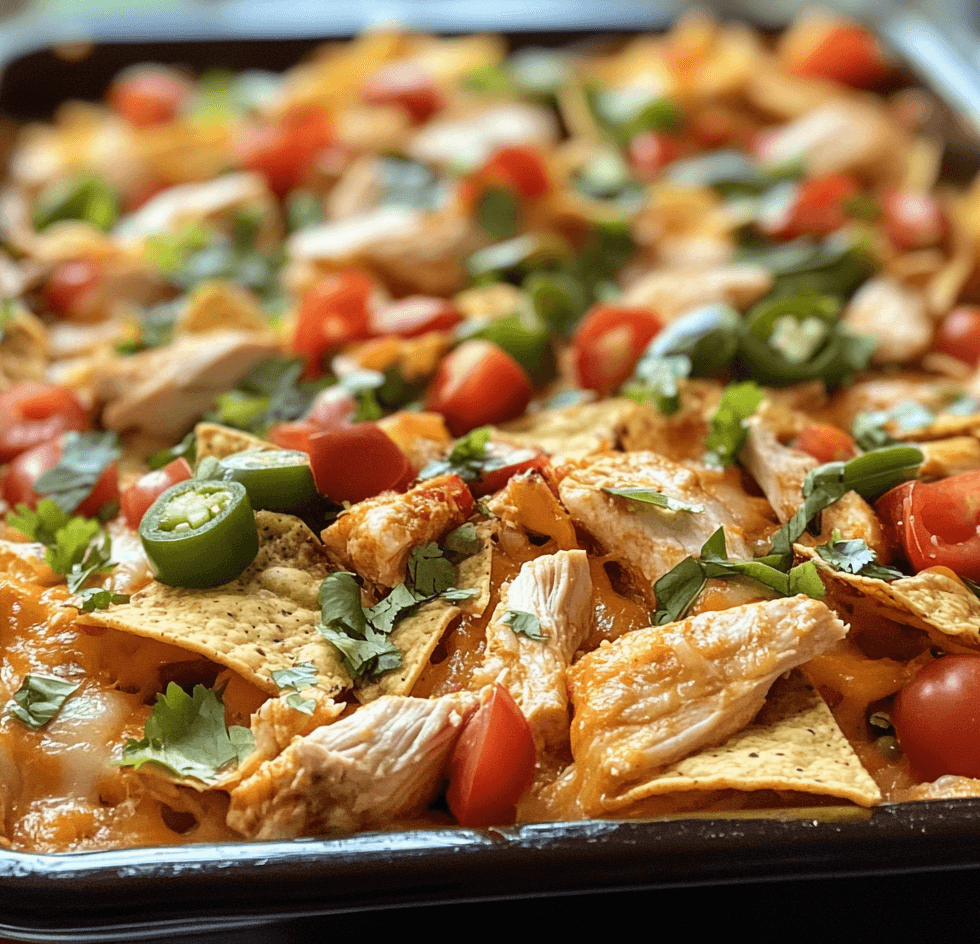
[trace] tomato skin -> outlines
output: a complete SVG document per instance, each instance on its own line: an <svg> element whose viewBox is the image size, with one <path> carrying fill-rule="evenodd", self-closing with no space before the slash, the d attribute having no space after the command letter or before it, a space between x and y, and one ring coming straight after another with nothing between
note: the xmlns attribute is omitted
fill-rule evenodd
<svg viewBox="0 0 980 944"><path fill-rule="evenodd" d="M795 448L807 453L822 463L848 460L857 454L855 443L847 433L837 427L825 424L806 424L800 432Z"/></svg>
<svg viewBox="0 0 980 944"><path fill-rule="evenodd" d="M533 147L514 145L501 147L494 152L483 167L478 173L478 177L486 184L508 187L515 190L519 196L528 201L533 201L547 194L551 187L550 181L546 167L539 153Z"/></svg>
<svg viewBox="0 0 980 944"><path fill-rule="evenodd" d="M639 359L649 343L659 332L663 326L658 316L649 309L622 307L598 304L588 311L579 326L573 342L573 360L579 384L582 388L593 390L602 395L608 395L621 386L631 375Z"/></svg>
<svg viewBox="0 0 980 944"><path fill-rule="evenodd" d="M365 82L362 88L363 99L369 104L386 105L395 105L403 109L414 123L423 123L443 108L444 102L442 95L429 76L415 63L408 61L390 63L371 75Z"/></svg>
<svg viewBox="0 0 980 944"><path fill-rule="evenodd" d="M553 476L549 458L543 454L525 449L514 449L504 444L491 442L487 447L487 456L500 459L508 464L488 472L484 472L478 480L471 485L473 494L479 496L492 494L503 488L512 477L521 473L531 471L538 471L546 481L551 483Z"/></svg>
<svg viewBox="0 0 980 944"><path fill-rule="evenodd" d="M301 420L290 422L283 422L273 425L267 433L268 440L283 449L298 450L309 453L309 437L314 432L320 431L318 427L309 421Z"/></svg>
<svg viewBox="0 0 980 944"><path fill-rule="evenodd" d="M529 724L508 690L498 683L494 686L490 695L470 718L461 733L451 756L449 766L449 784L446 796L449 808L461 826L476 827L512 824L516 817L516 804L533 782L536 758L535 744Z"/></svg>
<svg viewBox="0 0 980 944"><path fill-rule="evenodd" d="M530 378L517 361L492 342L472 338L463 342L442 360L435 374L426 403L426 410L442 414L451 433L458 437L481 425L490 425L516 418L524 412L533 393Z"/></svg>
<svg viewBox="0 0 980 944"><path fill-rule="evenodd" d="M377 336L396 335L403 338L413 338L432 331L444 331L451 330L463 320L462 315L458 308L447 300L428 296L411 296L391 303L370 314L371 333Z"/></svg>
<svg viewBox="0 0 980 944"><path fill-rule="evenodd" d="M303 297L290 349L306 358L304 377L316 377L323 373L322 360L326 354L345 343L370 337L369 302L373 287L371 280L360 272L353 271L329 276L318 283Z"/></svg>
<svg viewBox="0 0 980 944"><path fill-rule="evenodd" d="M261 120L240 126L232 137L231 150L242 166L263 176L268 186L277 196L282 197L302 181L313 165L317 157L333 140L332 122L323 110L303 109L287 114L276 120Z"/></svg>
<svg viewBox="0 0 980 944"><path fill-rule="evenodd" d="M890 715L900 746L910 762L914 774L922 781L928 782L948 774L980 779L980 655L952 654L940 658L922 668L895 698Z"/></svg>
<svg viewBox="0 0 980 944"><path fill-rule="evenodd" d="M102 281L104 274L104 267L99 261L86 259L64 261L55 266L44 287L43 292L44 301L51 311L61 316L68 317L77 312L84 299Z"/></svg>
<svg viewBox="0 0 980 944"><path fill-rule="evenodd" d="M947 567L960 577L980 582L980 535L976 532L980 521L980 471L971 471L930 483L909 482L889 491L876 502L875 508L892 535L896 538L909 562L917 572L936 566Z"/></svg>
<svg viewBox="0 0 980 944"><path fill-rule="evenodd" d="M192 479L193 471L188 461L182 456L161 468L145 474L120 494L120 503L122 515L127 525L134 530L138 528L145 512L166 489L179 482Z"/></svg>
<svg viewBox="0 0 980 944"><path fill-rule="evenodd" d="M34 509L43 496L34 491L34 483L39 476L57 464L62 454L62 443L60 439L53 439L21 454L7 466L0 480L0 494L11 507L23 503ZM117 465L114 461L104 471L88 496L78 506L72 514L85 517L96 517L103 506L119 498Z"/></svg>
<svg viewBox="0 0 980 944"><path fill-rule="evenodd" d="M676 160L681 154L681 148L676 139L661 132L646 130L633 137L629 146L630 161L638 177L645 181L654 179L663 169Z"/></svg>
<svg viewBox="0 0 980 944"><path fill-rule="evenodd" d="M82 431L88 426L85 408L75 394L67 387L36 382L26 382L0 392L0 464L7 463L23 452L56 438L70 430Z"/></svg>
<svg viewBox="0 0 980 944"><path fill-rule="evenodd" d="M309 437L309 455L317 490L336 503L347 501L355 503L389 490L403 491L411 481L415 473L407 457L390 438L374 423L364 422L311 433Z"/></svg>
<svg viewBox="0 0 980 944"><path fill-rule="evenodd" d="M834 23L812 29L807 37L799 37L793 48L786 50L784 67L788 73L803 78L823 79L861 89L873 88L888 75L887 65L873 36L859 25L848 23Z"/></svg>
<svg viewBox="0 0 980 944"><path fill-rule="evenodd" d="M980 306L959 306L951 311L941 323L935 338L935 348L971 366L976 366L980 361Z"/></svg>
<svg viewBox="0 0 980 944"><path fill-rule="evenodd" d="M108 94L109 106L133 127L144 128L171 120L185 107L192 90L191 83L174 70L157 66L140 68L118 78L111 87Z"/></svg>
<svg viewBox="0 0 980 944"><path fill-rule="evenodd" d="M844 174L831 174L812 178L800 184L789 204L781 207L768 218L760 218L760 226L767 234L780 239L793 239L805 235L829 235L844 226L849 221L845 206L847 201L859 195L860 189L853 178Z"/></svg>
<svg viewBox="0 0 980 944"><path fill-rule="evenodd" d="M888 191L880 196L885 232L892 245L900 251L911 251L936 245L946 233L946 220L936 200L928 193Z"/></svg>

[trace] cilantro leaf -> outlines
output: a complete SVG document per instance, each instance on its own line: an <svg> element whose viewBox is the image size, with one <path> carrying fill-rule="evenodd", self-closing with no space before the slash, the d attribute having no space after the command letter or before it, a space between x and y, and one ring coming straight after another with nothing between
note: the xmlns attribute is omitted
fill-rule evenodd
<svg viewBox="0 0 980 944"><path fill-rule="evenodd" d="M272 679L280 689L289 692L285 701L289 706L307 715L312 715L316 704L313 699L303 698L300 692L305 689L315 687L317 683L315 666L309 662L304 662L290 668L272 671Z"/></svg>
<svg viewBox="0 0 980 944"><path fill-rule="evenodd" d="M682 511L694 513L702 513L706 509L703 504L685 502L666 495L653 488L634 487L622 488L603 487L603 491L611 495L622 497L638 503L649 504L671 511Z"/></svg>
<svg viewBox="0 0 980 944"><path fill-rule="evenodd" d="M121 456L116 434L112 432L96 433L70 432L64 435L62 454L57 464L40 475L34 483L34 489L38 494L50 497L59 508L70 514L87 498L107 467Z"/></svg>
<svg viewBox="0 0 980 944"><path fill-rule="evenodd" d="M76 592L81 601L81 611L86 612L91 612L97 609L103 609L112 604L129 603L130 595L115 593L108 589L98 588L89 588Z"/></svg>
<svg viewBox="0 0 980 944"><path fill-rule="evenodd" d="M692 360L686 355L664 355L648 353L641 359L632 378L621 391L623 395L638 402L652 402L663 415L674 415L680 408L680 390L679 381L690 376L692 372Z"/></svg>
<svg viewBox="0 0 980 944"><path fill-rule="evenodd" d="M830 542L815 547L816 553L836 570L846 573L890 581L906 576L901 571L884 565L878 564L875 551L867 546L863 539L843 539L839 531L834 530Z"/></svg>
<svg viewBox="0 0 980 944"><path fill-rule="evenodd" d="M466 522L449 533L443 541L442 546L446 555L458 561L478 553L482 547L482 542L477 534L475 525L471 522Z"/></svg>
<svg viewBox="0 0 980 944"><path fill-rule="evenodd" d="M535 641L547 641L548 635L541 632L541 626L539 617L529 612L517 610L509 610L502 616L502 621L511 627L515 634L523 635Z"/></svg>
<svg viewBox="0 0 980 944"><path fill-rule="evenodd" d="M407 616L418 607L425 598L418 595L410 590L404 582L395 586L389 594L377 604L366 611L365 615L373 627L384 634L390 634L397 622Z"/></svg>
<svg viewBox="0 0 980 944"><path fill-rule="evenodd" d="M919 403L910 400L901 402L889 410L861 412L856 415L852 423L851 432L861 449L868 451L895 444L896 440L887 429L891 424L904 432L911 432L928 426L936 420L936 413Z"/></svg>
<svg viewBox="0 0 980 944"><path fill-rule="evenodd" d="M456 575L454 565L444 556L443 552L434 541L412 549L407 566L408 581L415 591L425 597L433 597L453 587Z"/></svg>
<svg viewBox="0 0 980 944"><path fill-rule="evenodd" d="M179 776L193 777L206 782L214 780L222 769L240 763L255 747L250 730L238 726L226 727L224 705L217 694L201 685L196 685L191 696L172 681L164 694L159 694L153 712L147 720L142 741L129 740L117 765L138 768L147 763L157 764Z"/></svg>
<svg viewBox="0 0 980 944"><path fill-rule="evenodd" d="M487 457L487 446L490 440L491 428L484 426L473 430L458 440L445 459L432 461L423 468L419 475L420 480L431 478L445 474L456 474L468 482L477 480L484 470L483 465Z"/></svg>
<svg viewBox="0 0 980 944"><path fill-rule="evenodd" d="M39 729L53 719L67 699L80 687L80 683L72 683L59 678L28 674L24 678L20 687L7 704L6 713L34 730Z"/></svg>
<svg viewBox="0 0 980 944"><path fill-rule="evenodd" d="M728 385L723 392L721 400L711 422L711 431L704 440L707 451L706 463L724 468L734 463L746 437L745 421L753 415L764 397L762 390L752 380Z"/></svg>

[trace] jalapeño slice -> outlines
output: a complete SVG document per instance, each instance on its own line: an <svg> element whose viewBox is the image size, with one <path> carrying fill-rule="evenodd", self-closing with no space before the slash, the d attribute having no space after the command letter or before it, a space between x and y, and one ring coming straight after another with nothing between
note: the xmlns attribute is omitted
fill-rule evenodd
<svg viewBox="0 0 980 944"><path fill-rule="evenodd" d="M258 539L254 516L245 487L239 483L210 480L189 480L174 485L161 494L145 513L139 528L140 539L156 579L171 586L189 588L206 588L221 585L237 578L257 556Z"/></svg>
<svg viewBox="0 0 980 944"><path fill-rule="evenodd" d="M308 454L298 450L267 450L255 449L227 456L219 462L221 480L241 483L245 488L252 508L286 513L299 514L310 509L320 498L315 485Z"/></svg>

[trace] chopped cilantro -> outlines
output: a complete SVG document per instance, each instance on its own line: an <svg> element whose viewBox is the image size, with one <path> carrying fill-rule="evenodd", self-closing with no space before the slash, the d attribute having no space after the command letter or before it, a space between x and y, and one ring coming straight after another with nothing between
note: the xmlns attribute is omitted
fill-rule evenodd
<svg viewBox="0 0 980 944"><path fill-rule="evenodd" d="M436 460L427 464L420 473L419 478L423 480L445 474L458 474L464 481L471 482L477 480L484 470L484 464L487 458L487 446L490 440L491 428L484 426L473 430L458 440L450 452L444 460Z"/></svg>
<svg viewBox="0 0 980 944"><path fill-rule="evenodd" d="M214 780L223 769L240 763L254 748L254 740L249 729L237 726L226 727L224 706L218 694L200 685L196 685L191 696L172 681L164 694L158 694L156 705L145 726L143 739L139 741L129 739L116 765L138 768L147 763L157 764L177 775L191 777L207 782Z"/></svg>
<svg viewBox="0 0 980 944"><path fill-rule="evenodd" d="M67 699L79 688L80 683L72 683L59 678L28 674L24 678L20 687L6 705L6 713L36 731L53 719Z"/></svg>
<svg viewBox="0 0 980 944"><path fill-rule="evenodd" d="M893 425L905 433L924 428L935 421L936 416L930 409L914 401L903 401L890 410L871 411L858 413L853 420L851 431L857 443L863 450L868 451L886 446L893 445L896 441L886 427Z"/></svg>
<svg viewBox="0 0 980 944"><path fill-rule="evenodd" d="M34 483L34 490L41 495L48 496L63 511L71 513L86 499L108 466L121 456L116 434L112 432L90 433L68 432L64 437L61 457L55 466L41 474Z"/></svg>
<svg viewBox="0 0 980 944"><path fill-rule="evenodd" d="M629 488L621 488L603 487L603 491L610 495L622 497L634 502L652 505L676 512L681 511L693 513L702 513L705 509L703 504L685 502L666 495L652 488L635 487Z"/></svg>
<svg viewBox="0 0 980 944"><path fill-rule="evenodd" d="M443 541L442 546L446 554L453 558L457 562L462 559L471 556L481 550L483 544L477 534L476 527L472 522L467 522L450 532Z"/></svg>
<svg viewBox="0 0 980 944"><path fill-rule="evenodd" d="M434 596L452 587L455 580L455 568L435 542L429 543L412 549L407 565L408 581L416 592L426 597Z"/></svg>
<svg viewBox="0 0 980 944"><path fill-rule="evenodd" d="M502 621L511 627L515 634L523 635L532 640L541 642L547 640L548 635L541 632L541 626L539 617L529 612L517 610L509 610L502 616Z"/></svg>
<svg viewBox="0 0 980 944"><path fill-rule="evenodd" d="M97 609L103 609L112 604L129 603L130 595L115 593L108 589L96 588L89 588L78 591L76 595L81 601L81 611L86 612L91 612Z"/></svg>
<svg viewBox="0 0 980 944"><path fill-rule="evenodd" d="M846 573L889 581L902 578L906 575L894 568L878 564L875 551L869 547L863 539L843 539L839 531L834 530L830 542L815 547L816 553L836 570Z"/></svg>
<svg viewBox="0 0 980 944"><path fill-rule="evenodd" d="M315 687L317 683L315 666L309 662L304 662L290 668L272 671L272 679L280 689L289 693L285 700L289 706L308 715L312 715L316 704L314 700L301 697L300 692L305 689Z"/></svg>
<svg viewBox="0 0 980 944"><path fill-rule="evenodd" d="M754 413L764 397L762 390L752 381L729 384L725 389L718 407L712 419L711 430L704 441L707 451L706 462L724 468L734 463L746 437L746 422Z"/></svg>

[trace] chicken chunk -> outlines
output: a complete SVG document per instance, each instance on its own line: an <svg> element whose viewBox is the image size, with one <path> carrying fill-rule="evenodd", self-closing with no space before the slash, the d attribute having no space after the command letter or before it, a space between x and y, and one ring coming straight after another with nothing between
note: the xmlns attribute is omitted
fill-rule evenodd
<svg viewBox="0 0 980 944"><path fill-rule="evenodd" d="M523 564L518 575L504 590L487 631L486 656L482 667L475 673L471 684L475 689L498 682L508 688L530 724L539 751L555 751L568 743L569 719L566 686L566 671L574 654L590 631L592 585L588 561L584 551L573 550L540 557ZM518 632L504 618L513 612L530 614L538 619L540 640Z"/></svg>
<svg viewBox="0 0 980 944"><path fill-rule="evenodd" d="M232 791L227 820L230 827L250 838L266 839L289 838L391 825L393 819L417 816L433 798L443 778L448 757L466 720L479 704L478 694L461 691L432 700L386 695L342 719L296 739L278 757L263 764L256 773Z"/></svg>
<svg viewBox="0 0 980 944"><path fill-rule="evenodd" d="M105 427L120 432L138 430L171 441L178 440L212 404L217 394L231 388L256 365L278 353L280 348L270 337L263 334L235 331L222 331L181 337L165 348L148 350L124 359L115 359L98 365L94 379L96 399L105 406L102 418Z"/></svg>
<svg viewBox="0 0 980 944"><path fill-rule="evenodd" d="M651 452L603 455L576 468L559 483L560 497L575 521L594 537L609 554L618 558L650 601L653 597L653 585L658 579L688 556L698 556L703 543L723 524L730 555L741 558L754 556L751 549L773 529L767 502L744 494L735 474L680 464ZM605 488L649 488L702 509L698 511L674 511L606 493Z"/></svg>
<svg viewBox="0 0 980 944"><path fill-rule="evenodd" d="M886 277L877 277L867 281L858 291L844 310L842 320L853 332L869 335L876 339L877 345L871 360L877 364L906 363L915 360L929 349L933 332L933 324L926 310L925 302L921 295Z"/></svg>
<svg viewBox="0 0 980 944"><path fill-rule="evenodd" d="M445 475L424 482L403 494L388 492L360 502L321 533L321 537L331 559L342 567L350 569L379 586L392 587L404 580L406 563L413 547L440 539L449 531L465 522L472 510L473 500L468 488L457 475Z"/></svg>
<svg viewBox="0 0 980 944"><path fill-rule="evenodd" d="M580 779L580 802L588 815L607 815L645 798L644 784L650 775L698 749L720 743L749 723L764 703L769 688L780 675L821 653L846 635L846 626L821 602L802 596L767 601L700 615L678 623L634 631L584 656L568 673L574 716L571 732L572 751Z"/></svg>

